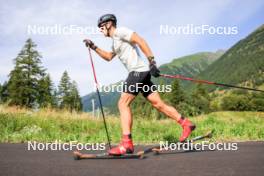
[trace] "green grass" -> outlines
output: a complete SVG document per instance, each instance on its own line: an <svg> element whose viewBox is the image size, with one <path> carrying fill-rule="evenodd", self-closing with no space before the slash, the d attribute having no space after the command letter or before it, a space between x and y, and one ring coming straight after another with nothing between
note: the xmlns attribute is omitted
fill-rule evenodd
<svg viewBox="0 0 264 176"><path fill-rule="evenodd" d="M38 112L33 112L26 110L9 109L6 107L0 107L0 142L3 143L9 142L13 143L30 141L49 142L59 141L64 142L76 141L81 142L89 142L93 143L98 142L105 142L106 140L103 123L101 119L94 119L85 113L77 114L79 113L58 112L47 110L42 110ZM216 112L210 114L191 118L197 124L197 128L191 136L195 136L200 135L210 130L214 129L215 133L214 134L213 141L236 141L259 140L264 140L264 112ZM163 120L155 120L135 119L133 127L133 136L135 143L139 144L154 143L164 140L173 140L179 138L182 128L173 121L169 119ZM119 118L115 117L108 117L107 121L112 142L118 143L120 136L120 130Z"/></svg>

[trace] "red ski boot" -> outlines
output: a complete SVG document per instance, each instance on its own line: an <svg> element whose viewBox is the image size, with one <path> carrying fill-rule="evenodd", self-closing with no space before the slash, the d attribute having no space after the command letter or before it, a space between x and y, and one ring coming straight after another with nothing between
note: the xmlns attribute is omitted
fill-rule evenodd
<svg viewBox="0 0 264 176"><path fill-rule="evenodd" d="M131 135L124 135L121 142L118 146L113 148L108 151L109 155L117 155L117 156L125 154L132 154L134 152L134 148L133 143L131 137Z"/></svg>
<svg viewBox="0 0 264 176"><path fill-rule="evenodd" d="M195 124L194 124L189 120L187 118L183 118L183 116L178 122L182 127L183 128L182 135L180 137L179 141L182 142L186 140L194 129L196 128Z"/></svg>

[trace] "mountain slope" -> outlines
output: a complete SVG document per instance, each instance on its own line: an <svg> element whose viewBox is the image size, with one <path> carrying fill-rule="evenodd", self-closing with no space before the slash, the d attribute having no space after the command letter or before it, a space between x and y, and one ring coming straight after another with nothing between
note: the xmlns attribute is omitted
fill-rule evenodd
<svg viewBox="0 0 264 176"><path fill-rule="evenodd" d="M198 75L199 78L210 80L217 82L221 82L231 84L237 84L246 82L257 86L262 84L264 80L264 25L259 27L259 28L244 39L243 39L238 42L232 47L222 56L218 60L212 64Z"/></svg>
<svg viewBox="0 0 264 176"><path fill-rule="evenodd" d="M216 52L202 52L186 56L179 58L174 59L172 62L160 66L161 73L170 74L179 74L184 75L189 77L193 77L199 74L203 71L211 64L224 54L224 50L219 50ZM169 79L165 79L165 83L169 84L173 80ZM187 82L183 82L183 86L188 83ZM158 80L162 79L164 78L160 78ZM159 81L155 81L156 83Z"/></svg>

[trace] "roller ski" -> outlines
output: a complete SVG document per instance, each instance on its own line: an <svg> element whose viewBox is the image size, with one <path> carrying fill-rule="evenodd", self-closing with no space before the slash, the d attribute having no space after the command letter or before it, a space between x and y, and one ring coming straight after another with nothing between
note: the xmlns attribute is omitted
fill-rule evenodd
<svg viewBox="0 0 264 176"><path fill-rule="evenodd" d="M144 157L143 154L145 153L139 152L134 154L134 148L131 136L125 135L124 135L121 142L118 146L112 148L107 152L99 154L83 154L77 151L74 152L74 156L75 160L86 159L140 159Z"/></svg>
<svg viewBox="0 0 264 176"><path fill-rule="evenodd" d="M197 150L195 148L191 147L194 142L200 141L205 139L209 139L212 138L213 132L213 130L203 135L195 137L191 139L187 139L184 141L178 141L172 142L170 143L175 143L176 145L176 143L180 145L180 148L184 148L184 145L186 145L188 149L187 151ZM157 155L164 152L170 152L170 150L168 150L161 148L161 147L160 143L159 145L155 145L149 148L144 151L144 154L152 152Z"/></svg>

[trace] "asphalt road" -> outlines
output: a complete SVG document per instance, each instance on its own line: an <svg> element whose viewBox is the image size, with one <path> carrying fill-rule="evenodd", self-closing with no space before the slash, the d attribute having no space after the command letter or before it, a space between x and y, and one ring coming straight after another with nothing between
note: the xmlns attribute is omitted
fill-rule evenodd
<svg viewBox="0 0 264 176"><path fill-rule="evenodd" d="M156 156L150 154L147 158L142 160L136 159L108 160L81 160L77 161L73 160L72 151L27 151L27 144L0 144L0 175L3 176L14 175L19 176L23 175L30 176L44 175L48 176L57 175L84 176L107 175L124 175L128 176L141 175L149 176L154 175L160 176L161 175L186 175L190 176L199 175L205 176L207 175L220 176L227 175L231 176L236 175L242 176L243 175L260 175L262 176L264 172L264 142L246 142L238 144L238 151L215 151L177 152L161 154ZM138 150L145 146L138 146L137 149Z"/></svg>

